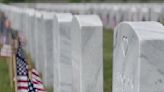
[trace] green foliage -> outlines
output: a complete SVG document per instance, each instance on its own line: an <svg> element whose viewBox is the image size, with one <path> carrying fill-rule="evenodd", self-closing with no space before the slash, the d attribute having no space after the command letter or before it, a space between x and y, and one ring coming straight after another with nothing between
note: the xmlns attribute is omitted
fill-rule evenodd
<svg viewBox="0 0 164 92"><path fill-rule="evenodd" d="M83 2L84 3L88 3L92 1L93 0L69 0L70 3L79 3Z"/></svg>
<svg viewBox="0 0 164 92"><path fill-rule="evenodd" d="M70 3L80 3L82 1L80 0L69 0Z"/></svg>

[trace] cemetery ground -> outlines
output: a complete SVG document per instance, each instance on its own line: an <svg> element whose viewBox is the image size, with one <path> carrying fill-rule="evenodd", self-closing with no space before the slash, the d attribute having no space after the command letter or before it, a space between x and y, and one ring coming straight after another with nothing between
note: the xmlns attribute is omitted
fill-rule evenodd
<svg viewBox="0 0 164 92"><path fill-rule="evenodd" d="M112 46L113 42L113 32L110 30L105 30L103 34L104 34L104 48L103 46L104 54L103 52L104 59L103 57L104 65L104 92L112 92L112 58L113 52L112 54L113 47L112 49L113 45ZM5 60L0 58L0 92L14 92L14 91L10 86L9 77L7 61L6 63Z"/></svg>

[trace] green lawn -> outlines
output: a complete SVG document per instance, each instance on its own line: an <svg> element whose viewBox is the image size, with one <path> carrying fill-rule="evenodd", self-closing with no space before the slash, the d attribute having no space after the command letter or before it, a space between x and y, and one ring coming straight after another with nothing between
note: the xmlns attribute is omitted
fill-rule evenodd
<svg viewBox="0 0 164 92"><path fill-rule="evenodd" d="M113 44L112 46L113 40L113 32L111 31L104 31L104 92L112 92L112 48ZM9 77L8 71L7 64L4 59L0 59L0 92L15 92L13 91L12 91L11 87L10 89Z"/></svg>
<svg viewBox="0 0 164 92"><path fill-rule="evenodd" d="M109 30L111 31L104 31L104 45L103 50L104 48L104 52L103 55L104 53L103 57L104 55L103 61L104 59L104 92L112 92L112 60L113 52L112 54L113 48L113 31Z"/></svg>
<svg viewBox="0 0 164 92"><path fill-rule="evenodd" d="M0 59L0 92L14 92L14 90L10 87L10 83L9 79L11 79L9 77L8 66L7 62L3 59Z"/></svg>

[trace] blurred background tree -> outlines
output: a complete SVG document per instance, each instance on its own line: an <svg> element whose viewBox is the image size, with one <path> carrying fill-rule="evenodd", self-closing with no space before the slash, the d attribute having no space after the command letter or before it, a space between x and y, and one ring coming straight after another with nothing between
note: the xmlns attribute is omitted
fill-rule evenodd
<svg viewBox="0 0 164 92"><path fill-rule="evenodd" d="M72 3L80 3L82 1L80 0L68 0Z"/></svg>

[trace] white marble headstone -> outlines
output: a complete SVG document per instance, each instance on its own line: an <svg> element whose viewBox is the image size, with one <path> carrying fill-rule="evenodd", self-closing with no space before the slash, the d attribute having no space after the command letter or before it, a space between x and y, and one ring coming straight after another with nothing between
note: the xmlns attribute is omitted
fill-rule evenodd
<svg viewBox="0 0 164 92"><path fill-rule="evenodd" d="M114 32L114 42L113 71L113 91L111 92L163 92L164 90L164 62L163 63L164 57L164 47L163 49L164 43L164 28L162 24L155 22L124 22L119 24L116 28Z"/></svg>
<svg viewBox="0 0 164 92"><path fill-rule="evenodd" d="M33 20L34 16L34 12L36 12L32 9L29 9L27 13L28 19L27 17L28 21L27 19L28 23L27 21L28 33L27 31L28 34L27 39L27 43L29 46L29 52L32 59L33 57L32 58L33 50L32 52L33 40L33 32L32 32L34 29L34 21Z"/></svg>
<svg viewBox="0 0 164 92"><path fill-rule="evenodd" d="M103 33L102 27L102 23L98 16L94 15L75 15L73 19L72 26L71 38L72 42L72 56L73 78L73 91L71 92L103 92L103 50L103 37L102 33Z"/></svg>
<svg viewBox="0 0 164 92"><path fill-rule="evenodd" d="M139 15L138 13L139 19L139 21L150 21L150 16L149 12L150 12L148 7L140 7L139 10Z"/></svg>
<svg viewBox="0 0 164 92"><path fill-rule="evenodd" d="M162 9L158 7L154 7L150 9L150 15L151 21L155 21L160 22L161 21L160 17L163 15L161 15ZM163 19L161 20L163 21Z"/></svg>
<svg viewBox="0 0 164 92"><path fill-rule="evenodd" d="M44 65L43 67L44 58L43 60L44 56L43 49L43 43L44 45L43 40L44 39L43 32L43 24L42 13L40 11L36 11L35 22L35 32L34 30L35 34L34 32L35 39L34 39L35 41L34 45L35 43L34 51L35 49L35 56L34 54L36 65L36 69L41 73L43 70Z"/></svg>
<svg viewBox="0 0 164 92"><path fill-rule="evenodd" d="M59 29L55 27L54 24L56 25L57 23L56 15L53 13L44 12L43 15L43 28L45 36L44 51L45 49L44 53L45 59L44 64L43 77L43 81L45 85L46 86L50 88L53 88L54 78L54 62L53 51L55 47L53 45L53 35L54 37L53 33L54 29L57 30Z"/></svg>
<svg viewBox="0 0 164 92"><path fill-rule="evenodd" d="M35 27L36 25L35 21L36 23L36 12L34 9L33 14L32 12L30 16L29 14L30 18L29 20L30 22L29 21L30 25L29 23L30 29L30 44L31 46L30 51L31 57L35 65L36 65L35 57L36 53L35 55L36 51L35 48L36 42L35 38L36 39L35 35L36 31L35 33L36 29Z"/></svg>
<svg viewBox="0 0 164 92"><path fill-rule="evenodd" d="M59 25L58 29L59 27L58 33L54 28L54 35L55 33L54 37L59 40L56 40L56 44L53 45L58 45L57 50L55 50L58 55L54 54L55 62L54 64L55 68L54 73L55 80L54 85L54 92L73 92L72 89L72 57L71 53L72 49L71 48L72 43L71 38L71 27L72 19L72 15L68 13L58 13L57 16L57 20L59 24Z"/></svg>
<svg viewBox="0 0 164 92"><path fill-rule="evenodd" d="M29 39L28 34L29 36L28 32L29 34L28 30L29 32L29 25L28 27L29 21L28 14L29 10L27 9L23 9L24 11L22 15L22 23L23 25L21 29L19 30L23 31L23 32L25 36L26 41L25 50L26 48L26 53L29 53L29 47L30 43L29 45ZM20 25L21 27L21 24Z"/></svg>
<svg viewBox="0 0 164 92"><path fill-rule="evenodd" d="M119 11L119 7L115 6L111 8L113 9L110 11L111 13L109 17L110 17L109 22L109 28L113 28L112 29L116 26L119 16L120 15L122 15L118 13Z"/></svg>

